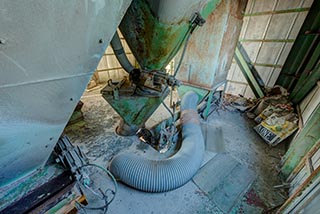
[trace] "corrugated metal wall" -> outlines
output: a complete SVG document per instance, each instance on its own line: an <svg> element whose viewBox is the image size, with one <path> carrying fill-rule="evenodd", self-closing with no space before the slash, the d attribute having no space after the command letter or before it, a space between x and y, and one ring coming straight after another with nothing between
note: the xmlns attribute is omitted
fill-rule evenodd
<svg viewBox="0 0 320 214"><path fill-rule="evenodd" d="M244 21L239 39L249 56L253 64L263 80L266 86L270 87L274 86L275 82L286 59L304 20L313 1L314 0L249 0L244 17ZM254 95L235 61L233 61L227 77L228 82L226 89L226 93L237 95L242 95L246 97L254 97Z"/></svg>

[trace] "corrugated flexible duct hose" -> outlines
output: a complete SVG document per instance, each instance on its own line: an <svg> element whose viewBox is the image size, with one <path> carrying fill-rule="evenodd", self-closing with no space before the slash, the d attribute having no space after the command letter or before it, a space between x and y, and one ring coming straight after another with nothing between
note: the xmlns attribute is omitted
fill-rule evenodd
<svg viewBox="0 0 320 214"><path fill-rule="evenodd" d="M182 144L178 152L166 159L158 160L147 159L141 156L129 153L123 153L115 156L110 164L110 170L116 178L130 186L143 191L150 192L163 192L175 189L185 184L193 177L200 167L202 162L205 148L198 115L196 110L198 97L194 92L188 92L183 97L181 103L182 138Z"/></svg>

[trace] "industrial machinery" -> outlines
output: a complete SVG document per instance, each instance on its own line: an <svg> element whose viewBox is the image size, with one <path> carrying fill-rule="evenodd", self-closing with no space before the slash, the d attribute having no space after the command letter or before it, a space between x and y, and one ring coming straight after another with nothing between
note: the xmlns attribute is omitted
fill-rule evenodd
<svg viewBox="0 0 320 214"><path fill-rule="evenodd" d="M29 2L4 0L0 2L0 135L0 211L30 197L37 198L36 194L45 194L48 201L52 196L43 192L48 183L62 181L58 186L67 187L72 186L79 177L78 169L67 172L54 164L49 158L57 142L68 142L68 140L61 140L60 136L106 48L110 43L122 67L128 72L128 76L118 82L109 79L108 85L101 91L104 98L122 118L117 130L119 135L134 135L139 131L140 137L147 136L143 129L146 121L162 102L172 88L182 85L179 90L184 94L190 90L196 90L197 94L187 93L185 100L181 103L183 127L185 137L191 146L182 146L182 153L197 151L191 170L187 169L180 175L181 179L170 185L161 183L160 186L145 186L123 178L122 165L129 161L136 161L136 158L120 157L113 159L110 169L133 187L152 192L165 191L183 185L194 173L200 165L202 146L195 146L191 134L199 135L198 118L195 110L198 98L214 88L219 80L226 76L226 70L231 62L236 40L223 37L231 28L235 39L239 33L242 19L232 19L234 13L239 14L243 9L246 2L233 5L222 3L218 0L188 0L170 1L166 0L78 1L74 0L64 1L53 1L33 0ZM203 43L201 38L206 36L211 47L203 52L217 53L214 67L205 60L202 69L198 62L196 71L189 66L190 53L197 51ZM127 59L116 31L118 26L138 62L139 67L132 66ZM166 139L176 136L175 127L165 124L161 129ZM165 71L165 66L177 55L175 74L168 75ZM179 166L181 153L177 152L177 156L161 161L164 168L168 163L177 161ZM176 176L165 169L158 176ZM31 205L39 207L43 202L35 199ZM193 61L202 60L203 54L194 56ZM189 78L197 72L199 82ZM204 86L200 83L207 76L208 83ZM76 151L67 147L58 151ZM34 207L22 207L20 210L34 209ZM86 164L80 161L79 169ZM219 13L211 13L218 7ZM153 166L142 160L149 168ZM173 130L168 135L164 130ZM81 157L81 152L74 153ZM215 22L215 17L221 17Z"/></svg>
<svg viewBox="0 0 320 214"><path fill-rule="evenodd" d="M168 3L163 1L156 2L150 1L133 1L119 26L122 33L140 66L140 68L135 69L130 63L123 50L118 34L116 33L111 41L111 45L118 60L123 67L129 74L129 79L126 79L117 84L110 84L102 90L103 96L122 118L121 122L117 129L117 133L123 135L132 135L136 133L138 129L143 127L146 121L162 102L169 92L169 87L174 87L180 85L179 81L175 78L176 74L170 75L165 72L165 67L172 59L183 45L187 43L191 35L197 26L201 26L206 22L200 13L202 13L206 16L205 12L214 10L215 5L212 1L210 5L204 1L192 1L193 7L190 7L191 2L179 2L179 7L185 7L185 13L177 14L169 10L172 3Z"/></svg>

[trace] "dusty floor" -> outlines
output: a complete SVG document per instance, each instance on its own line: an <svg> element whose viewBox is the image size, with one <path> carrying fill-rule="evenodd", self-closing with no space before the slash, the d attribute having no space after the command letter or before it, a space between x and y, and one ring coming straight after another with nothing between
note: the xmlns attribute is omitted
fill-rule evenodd
<svg viewBox="0 0 320 214"><path fill-rule="evenodd" d="M281 157L284 153L284 144L273 148L268 146L253 130L254 122L249 119L243 114L231 109L228 110L219 110L213 113L208 119L208 123L216 127L221 127L223 135L223 140L226 153L230 155L235 159L245 165L256 173L256 178L251 187L232 209L231 213L271 213L272 208L279 206L285 200L285 192L280 189L275 189L274 186L282 183L277 176L276 167ZM97 91L86 92L82 99L84 105L82 109L84 117L84 120L66 128L65 132L69 137L73 143L80 146L89 158L91 162L106 167L113 156L122 150L138 143L137 137L122 137L115 134L114 131L119 120L119 116L115 112L99 94ZM206 195L193 181L189 181L186 185L176 190L165 193L150 194L135 190L123 184L119 183L119 188L115 199L109 207L108 213L113 214L117 214L164 213L169 214L182 213L186 214L201 213L223 213ZM147 122L147 126L151 126L169 116L164 107L160 106L151 119ZM208 161L215 155L207 151L205 159ZM107 182L100 182L104 185L111 184Z"/></svg>

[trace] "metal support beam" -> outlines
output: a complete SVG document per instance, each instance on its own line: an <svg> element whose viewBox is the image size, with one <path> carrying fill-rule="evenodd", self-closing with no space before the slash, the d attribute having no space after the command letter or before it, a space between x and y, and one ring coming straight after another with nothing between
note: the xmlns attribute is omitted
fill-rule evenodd
<svg viewBox="0 0 320 214"><path fill-rule="evenodd" d="M295 84L296 79L290 77L290 75L294 76L298 76L305 71L306 66L308 63L310 58L313 54L314 51L319 44L320 39L318 34L310 34L310 32L318 32L320 28L320 12L319 14L320 6L320 1L314 1L304 22L301 28L293 46L290 52L282 69L279 77L276 83L278 85L280 85L286 88L290 91Z"/></svg>
<svg viewBox="0 0 320 214"><path fill-rule="evenodd" d="M308 11L311 8L307 8L308 7L304 8L297 8L284 10L268 11L258 12L246 14L244 14L245 17L250 16L259 16L263 15L278 14L292 13Z"/></svg>
<svg viewBox="0 0 320 214"><path fill-rule="evenodd" d="M264 96L264 94L263 90L264 84L262 80L254 67L250 61L250 60L245 50L239 42L238 43L238 44L235 51L235 59L242 72L246 79L253 92L257 98L260 98Z"/></svg>
<svg viewBox="0 0 320 214"><path fill-rule="evenodd" d="M282 65L274 64L260 63L253 63L254 66L271 67L274 68L282 68Z"/></svg>
<svg viewBox="0 0 320 214"><path fill-rule="evenodd" d="M207 105L204 113L204 119L207 120L207 118L208 118L211 105L211 104L213 97L214 91L210 91L208 97Z"/></svg>
<svg viewBox="0 0 320 214"><path fill-rule="evenodd" d="M292 43L296 40L294 39L244 39L246 38L238 40L241 42L266 42L281 43L285 42L288 43Z"/></svg>

